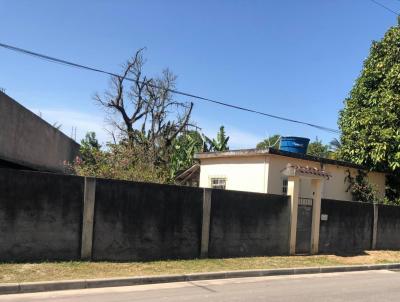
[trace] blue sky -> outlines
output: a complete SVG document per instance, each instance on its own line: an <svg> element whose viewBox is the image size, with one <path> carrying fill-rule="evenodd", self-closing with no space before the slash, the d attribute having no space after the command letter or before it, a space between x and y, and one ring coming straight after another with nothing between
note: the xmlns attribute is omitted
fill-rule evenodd
<svg viewBox="0 0 400 302"><path fill-rule="evenodd" d="M263 111L330 127L337 128L338 111L343 107L343 102L360 72L363 60L367 57L371 41L381 39L386 30L397 23L397 17L368 0L245 1L104 1L58 1L0 0L0 42L116 72L120 71L120 65L139 48L146 47L147 64L145 70L150 75L155 75L168 66L178 77L177 88L184 91ZM53 64L0 49L0 86L12 97L36 113L40 112L47 121L61 123L63 131L70 136L72 126L77 127L78 141L89 130L95 130L102 141L107 140L105 114L92 100L93 93L106 90L109 79L103 75ZM231 137L231 148L254 147L256 143L268 134L296 135L313 138L317 136L327 143L334 137L331 133L196 101L193 118L207 135L213 136L222 123ZM379 0L384 4L400 11L400 2L395 0ZM179 96L179 100L189 100Z"/></svg>

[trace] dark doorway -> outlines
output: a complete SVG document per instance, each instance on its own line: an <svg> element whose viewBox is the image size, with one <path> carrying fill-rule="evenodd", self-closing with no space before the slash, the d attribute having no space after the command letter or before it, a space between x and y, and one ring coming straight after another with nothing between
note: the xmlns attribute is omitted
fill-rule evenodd
<svg viewBox="0 0 400 302"><path fill-rule="evenodd" d="M304 198L300 197L298 205L297 225L296 240L296 254L309 254L311 250L311 238L312 222L313 198Z"/></svg>

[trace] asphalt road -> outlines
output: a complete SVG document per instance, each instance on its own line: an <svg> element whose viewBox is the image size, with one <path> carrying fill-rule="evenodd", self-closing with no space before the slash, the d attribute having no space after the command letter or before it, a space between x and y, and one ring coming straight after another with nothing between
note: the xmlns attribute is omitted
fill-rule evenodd
<svg viewBox="0 0 400 302"><path fill-rule="evenodd" d="M71 301L100 302L107 301L111 302L140 301L162 301L166 302L173 301L217 301L221 302L226 301L291 301L311 302L336 301L361 301L365 302L374 301L400 301L400 272L386 271L377 271L346 273L338 273L292 276L248 278L173 283L111 288L76 290L43 293L8 295L0 296L0 301Z"/></svg>

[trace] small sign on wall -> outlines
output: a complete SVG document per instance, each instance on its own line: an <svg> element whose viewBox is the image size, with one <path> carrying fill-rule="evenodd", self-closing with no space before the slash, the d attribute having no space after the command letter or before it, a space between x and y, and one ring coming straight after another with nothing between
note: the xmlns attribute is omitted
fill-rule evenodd
<svg viewBox="0 0 400 302"><path fill-rule="evenodd" d="M328 219L328 214L321 214L321 221L327 221Z"/></svg>

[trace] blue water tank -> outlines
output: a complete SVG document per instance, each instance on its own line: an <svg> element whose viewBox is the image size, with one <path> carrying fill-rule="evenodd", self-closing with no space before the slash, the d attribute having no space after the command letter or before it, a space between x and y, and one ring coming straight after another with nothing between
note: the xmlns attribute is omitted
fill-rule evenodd
<svg viewBox="0 0 400 302"><path fill-rule="evenodd" d="M295 153L306 154L308 146L310 139L301 137L294 137L290 136L292 137L281 137L280 148L280 150L285 151L291 152Z"/></svg>

